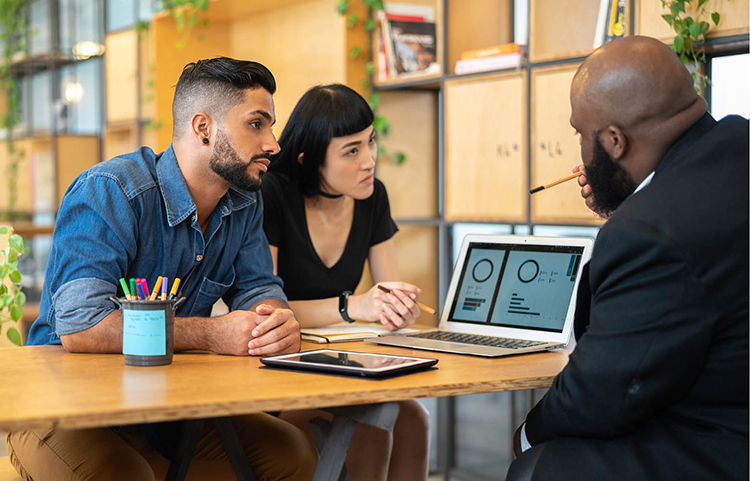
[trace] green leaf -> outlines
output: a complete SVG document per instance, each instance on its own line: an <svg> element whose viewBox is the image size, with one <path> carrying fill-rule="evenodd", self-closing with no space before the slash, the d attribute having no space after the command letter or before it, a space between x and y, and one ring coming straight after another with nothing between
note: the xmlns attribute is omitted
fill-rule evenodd
<svg viewBox="0 0 750 481"><path fill-rule="evenodd" d="M0 227L0 234L7 234L9 230L7 226L4 226Z"/></svg>
<svg viewBox="0 0 750 481"><path fill-rule="evenodd" d="M12 282L17 284L21 282L22 278L21 274L19 271L15 270L11 272L10 272L8 276L11 281Z"/></svg>
<svg viewBox="0 0 750 481"><path fill-rule="evenodd" d="M691 36L697 39L698 37L701 33L701 27L699 23L692 23L689 27L689 32Z"/></svg>
<svg viewBox="0 0 750 481"><path fill-rule="evenodd" d="M18 346L22 346L22 340L21 336L19 332L16 328L12 327L10 328L9 328L6 334L9 340L14 344Z"/></svg>
<svg viewBox="0 0 750 481"><path fill-rule="evenodd" d="M209 20L207 19L203 19L201 23L201 27L204 28L208 28L209 26Z"/></svg>
<svg viewBox="0 0 750 481"><path fill-rule="evenodd" d="M383 2L383 0L374 0L372 4L372 9L376 11L383 11L385 10Z"/></svg>
<svg viewBox="0 0 750 481"><path fill-rule="evenodd" d="M361 48L357 46L356 46L352 48L350 52L350 58L352 59L356 59L361 53Z"/></svg>
<svg viewBox="0 0 750 481"><path fill-rule="evenodd" d="M684 39L683 37L678 35L674 39L674 40L673 44L676 49L677 53L683 51L684 47Z"/></svg>
<svg viewBox="0 0 750 481"><path fill-rule="evenodd" d="M377 133L384 136L388 127L387 121L385 117L381 115L375 115L373 122L373 127Z"/></svg>
<svg viewBox="0 0 750 481"><path fill-rule="evenodd" d="M378 107L381 99L379 94L375 93L373 93L370 97L368 102L370 106L370 107L373 111L377 110Z"/></svg>
<svg viewBox="0 0 750 481"><path fill-rule="evenodd" d="M16 295L15 302L17 305L21 306L25 305L26 301L26 297L25 293L21 292L20 292Z"/></svg>
<svg viewBox="0 0 750 481"><path fill-rule="evenodd" d="M718 25L720 20L720 14L717 12L713 12L711 15L711 17L715 25Z"/></svg>
<svg viewBox="0 0 750 481"><path fill-rule="evenodd" d="M369 8L372 8L374 1L375 0L364 0L365 5Z"/></svg>
<svg viewBox="0 0 750 481"><path fill-rule="evenodd" d="M8 287L4 285L0 285L0 296L2 296L6 294L8 292L7 288ZM2 301L2 297L0 297L0 304ZM5 277L3 276L5 275L1 276L0 277Z"/></svg>
<svg viewBox="0 0 750 481"><path fill-rule="evenodd" d="M361 88L366 90L367 89L370 87L370 80L366 78L360 81L360 84Z"/></svg>
<svg viewBox="0 0 750 481"><path fill-rule="evenodd" d="M364 23L364 27L366 31L371 32L373 31L375 27L375 23L373 19L369 19Z"/></svg>
<svg viewBox="0 0 750 481"><path fill-rule="evenodd" d="M349 6L349 4L348 0L339 0L336 9L339 15L345 15L348 10Z"/></svg>
<svg viewBox="0 0 750 481"><path fill-rule="evenodd" d="M368 75L372 75L373 74L375 70L374 63L371 61L366 64L365 68Z"/></svg>
<svg viewBox="0 0 750 481"><path fill-rule="evenodd" d="M10 249L9 255L6 262L9 264L16 260L18 258L19 254L17 250L15 249Z"/></svg>
<svg viewBox="0 0 750 481"><path fill-rule="evenodd" d="M397 165L401 165L405 162L406 158L406 155L402 152L397 152L395 156L395 164Z"/></svg>
<svg viewBox="0 0 750 481"><path fill-rule="evenodd" d="M11 294L4 294L1 301L3 307L8 305L12 303L14 298Z"/></svg>
<svg viewBox="0 0 750 481"><path fill-rule="evenodd" d="M358 16L354 14L350 14L347 18L347 27L349 28L353 28L356 24L359 19L359 17Z"/></svg>
<svg viewBox="0 0 750 481"><path fill-rule="evenodd" d="M676 2L671 5L670 6L670 11L673 17L674 16L675 17L679 15L680 9L680 4ZM683 5L683 10L681 11L684 11L684 7Z"/></svg>
<svg viewBox="0 0 750 481"><path fill-rule="evenodd" d="M704 4L709 0L699 0L698 5L697 9L698 8L699 9L701 8L703 4Z"/></svg>
<svg viewBox="0 0 750 481"><path fill-rule="evenodd" d="M11 308L10 312L11 318L15 321L16 321L20 320L23 314L23 310L21 306L15 305Z"/></svg>
<svg viewBox="0 0 750 481"><path fill-rule="evenodd" d="M703 21L699 23L701 24L700 25L701 33L704 34L709 30L710 26L709 22Z"/></svg>
<svg viewBox="0 0 750 481"><path fill-rule="evenodd" d="M380 145L378 145L377 148L377 153L378 159L383 160L385 160L386 156L386 152L384 147Z"/></svg>
<svg viewBox="0 0 750 481"><path fill-rule="evenodd" d="M204 41L206 37L205 36L204 34L200 34L197 36L197 40L202 42L203 41Z"/></svg>

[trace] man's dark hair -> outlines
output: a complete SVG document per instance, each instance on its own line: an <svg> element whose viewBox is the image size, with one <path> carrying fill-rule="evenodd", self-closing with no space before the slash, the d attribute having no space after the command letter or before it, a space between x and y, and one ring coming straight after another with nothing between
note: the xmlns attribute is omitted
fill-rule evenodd
<svg viewBox="0 0 750 481"><path fill-rule="evenodd" d="M205 112L221 122L225 114L233 107L243 102L245 90L250 89L263 88L273 95L276 90L276 82L271 72L260 63L233 59L224 56L190 63L185 66L176 86L172 110L174 127L172 136L176 139L181 136L195 112Z"/></svg>
<svg viewBox="0 0 750 481"><path fill-rule="evenodd" d="M279 139L280 152L272 161L269 170L284 173L294 185L300 188L305 196L314 197L320 192L320 179L319 168L325 160L326 152L332 138L350 135L361 132L373 124L374 115L368 103L356 92L342 83L312 87L300 99L290 116ZM304 153L302 165L298 161L299 153Z"/></svg>

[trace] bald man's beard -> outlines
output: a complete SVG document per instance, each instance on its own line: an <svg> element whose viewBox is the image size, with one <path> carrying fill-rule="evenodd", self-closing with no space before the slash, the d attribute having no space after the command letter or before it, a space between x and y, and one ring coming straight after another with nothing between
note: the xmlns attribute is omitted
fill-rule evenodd
<svg viewBox="0 0 750 481"><path fill-rule="evenodd" d="M609 218L619 205L634 192L637 186L628 173L623 170L609 155L604 148L599 136L599 132L595 132L594 139L593 157L591 165L584 167L588 183L592 188L594 203L594 211L603 218Z"/></svg>
<svg viewBox="0 0 750 481"><path fill-rule="evenodd" d="M250 175L248 169L252 162L263 157L270 160L266 154L259 154L252 157L249 162L243 161L232 146L224 132L219 129L213 152L209 160L209 165L210 169L228 182L233 186L242 190L254 192L259 190L261 186L261 176L265 173L261 170L257 178Z"/></svg>

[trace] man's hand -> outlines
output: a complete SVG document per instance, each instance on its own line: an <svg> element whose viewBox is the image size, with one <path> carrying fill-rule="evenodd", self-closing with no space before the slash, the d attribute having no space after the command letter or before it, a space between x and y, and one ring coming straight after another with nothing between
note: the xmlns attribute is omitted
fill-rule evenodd
<svg viewBox="0 0 750 481"><path fill-rule="evenodd" d="M574 174L575 173L580 171L582 174L577 180L581 189L581 195L585 201L588 208L595 212L595 205L592 188L588 183L587 178L585 174L585 168L582 164L573 169Z"/></svg>
<svg viewBox="0 0 750 481"><path fill-rule="evenodd" d="M248 355L266 355L299 352L301 342L299 324L291 310L287 308L280 308L265 304L261 304L256 307L256 326L251 333L253 338L248 344Z"/></svg>
<svg viewBox="0 0 750 481"><path fill-rule="evenodd" d="M521 433L524 423L522 423L515 432L513 439L513 452L516 458L522 453L521 440Z"/></svg>
<svg viewBox="0 0 750 481"><path fill-rule="evenodd" d="M296 352L300 350L300 338L299 325L290 309L282 308L275 308L266 304L259 304L254 311L234 311L214 319L216 323L210 331L209 349L218 354L241 355L265 355Z"/></svg>

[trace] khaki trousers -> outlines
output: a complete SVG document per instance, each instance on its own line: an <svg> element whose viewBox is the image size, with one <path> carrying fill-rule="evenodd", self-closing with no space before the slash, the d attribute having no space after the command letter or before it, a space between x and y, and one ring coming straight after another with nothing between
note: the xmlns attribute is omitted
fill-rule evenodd
<svg viewBox="0 0 750 481"><path fill-rule="evenodd" d="M20 431L9 433L6 440L10 459L14 467L25 481L150 481L164 479L170 462L149 447L137 426L125 426L116 433L108 428L69 430L56 429ZM296 481L307 481L312 478L317 460L317 453L299 429L271 415L261 413L231 418L257 481L285 480ZM236 480L213 422L207 421L191 462L187 480Z"/></svg>

